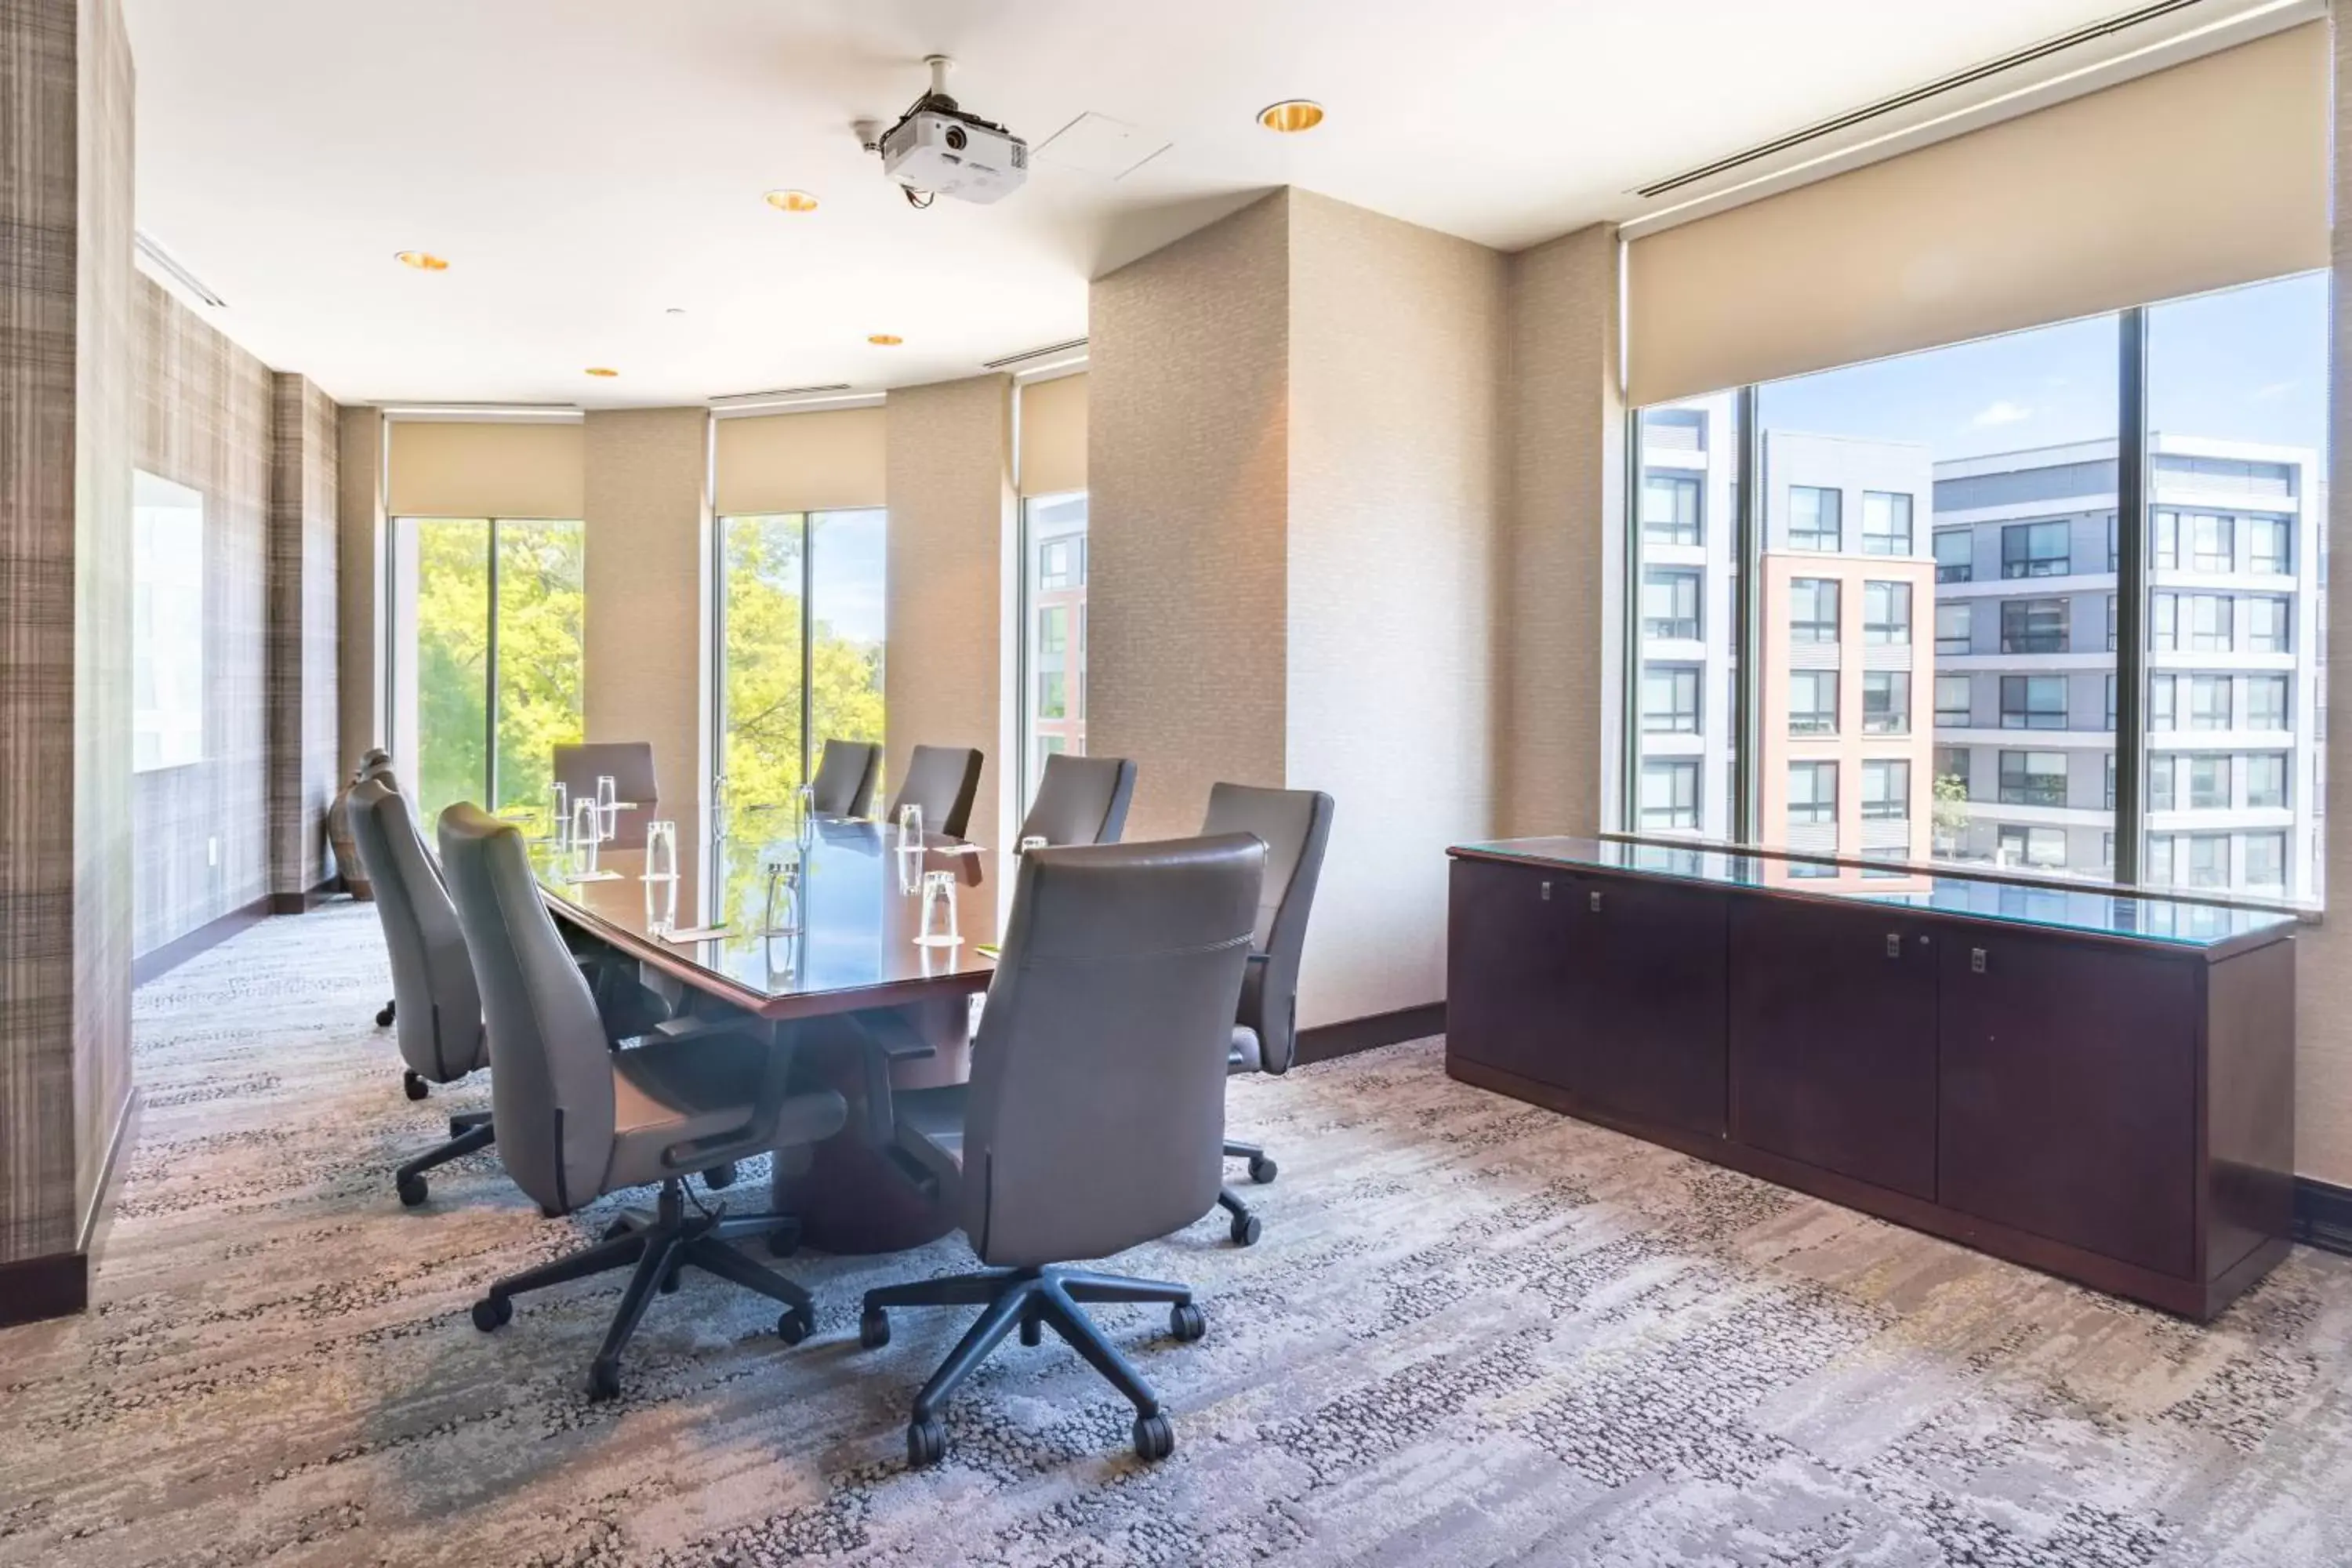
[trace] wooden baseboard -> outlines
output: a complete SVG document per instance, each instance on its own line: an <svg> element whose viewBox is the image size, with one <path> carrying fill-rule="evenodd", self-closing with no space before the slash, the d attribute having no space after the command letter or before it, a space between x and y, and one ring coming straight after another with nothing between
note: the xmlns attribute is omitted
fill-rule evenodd
<svg viewBox="0 0 2352 1568"><path fill-rule="evenodd" d="M314 908L342 890L340 877L331 876L307 891L297 893L274 893L268 896L268 913L274 915L299 914Z"/></svg>
<svg viewBox="0 0 2352 1568"><path fill-rule="evenodd" d="M108 1149L78 1233L78 1250L89 1259L92 1272L102 1248L116 1194L131 1152L136 1146L138 1126L144 1103L142 1089L134 1083L127 1093L110 1136Z"/></svg>
<svg viewBox="0 0 2352 1568"><path fill-rule="evenodd" d="M1430 1037L1444 1033L1445 1005L1434 1003L1304 1029L1298 1033L1297 1060L1302 1064L1324 1061L1385 1046Z"/></svg>
<svg viewBox="0 0 2352 1568"><path fill-rule="evenodd" d="M134 958L131 970L133 987L147 984L274 913L273 898L266 895Z"/></svg>
<svg viewBox="0 0 2352 1568"><path fill-rule="evenodd" d="M2297 1177L2294 1185L2293 1237L2294 1241L2335 1253L2352 1256L2352 1189L2312 1178Z"/></svg>
<svg viewBox="0 0 2352 1568"><path fill-rule="evenodd" d="M79 1242L75 1250L0 1264L0 1327L73 1315L87 1310L99 1251L130 1149L133 1144L142 1096L134 1086L116 1121L98 1181L79 1228Z"/></svg>

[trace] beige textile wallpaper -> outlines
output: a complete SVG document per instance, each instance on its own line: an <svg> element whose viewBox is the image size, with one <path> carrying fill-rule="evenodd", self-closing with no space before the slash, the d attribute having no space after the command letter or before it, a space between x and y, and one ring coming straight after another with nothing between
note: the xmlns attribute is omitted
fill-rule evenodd
<svg viewBox="0 0 2352 1568"><path fill-rule="evenodd" d="M272 893L295 899L319 889L331 875L325 819L337 787L338 758L338 411L332 400L304 376L281 373L274 377L273 459L270 505L268 680Z"/></svg>

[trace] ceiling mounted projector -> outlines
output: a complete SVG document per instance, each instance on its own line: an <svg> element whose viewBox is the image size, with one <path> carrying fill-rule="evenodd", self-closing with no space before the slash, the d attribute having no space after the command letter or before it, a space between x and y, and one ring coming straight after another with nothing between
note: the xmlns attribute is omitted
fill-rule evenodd
<svg viewBox="0 0 2352 1568"><path fill-rule="evenodd" d="M931 85L878 140L868 138L869 150L879 152L887 175L898 182L912 205L926 207L940 194L980 204L993 204L1026 181L1028 145L1003 126L966 112L944 89L952 62L947 56L932 55L925 59L931 71Z"/></svg>

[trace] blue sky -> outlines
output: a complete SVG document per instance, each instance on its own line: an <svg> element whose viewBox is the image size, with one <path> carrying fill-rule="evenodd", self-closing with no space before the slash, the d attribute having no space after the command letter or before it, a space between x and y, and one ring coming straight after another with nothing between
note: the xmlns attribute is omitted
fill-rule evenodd
<svg viewBox="0 0 2352 1568"><path fill-rule="evenodd" d="M1767 384L1759 392L1759 417L1766 427L1923 442L1937 460L2114 436L2116 423L2117 322L2107 315ZM2325 450L2329 289L2325 273L2313 273L2168 303L2149 310L2149 428L2168 434L2304 446Z"/></svg>

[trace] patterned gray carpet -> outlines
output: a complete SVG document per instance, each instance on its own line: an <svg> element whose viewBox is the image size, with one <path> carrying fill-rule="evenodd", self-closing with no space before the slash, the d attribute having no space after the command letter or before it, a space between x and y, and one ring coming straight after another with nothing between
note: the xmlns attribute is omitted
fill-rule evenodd
<svg viewBox="0 0 2352 1568"><path fill-rule="evenodd" d="M817 1293L817 1335L786 1350L761 1302L698 1274L651 1310L616 1405L587 1404L581 1374L619 1283L614 1277L526 1301L498 1336L477 1333L465 1309L486 1280L571 1247L602 1218L544 1221L486 1158L437 1174L428 1208L400 1209L387 1172L484 1089L405 1101L391 1042L368 1021L388 992L372 911L349 906L267 923L141 993L137 1067L148 1110L89 1317L0 1333L0 1564L1079 1564L1142 1563L2337 1564L2352 1562L2352 1260L2301 1252L2215 1327L2204 1331L1446 1080L1432 1041L1234 1088L1234 1123L1268 1140L1283 1163L1259 1247L1233 1249L1215 1218L1120 1262L1199 1286L1212 1329L1193 1346L1166 1340L1163 1312L1102 1310L1176 1415L1177 1453L1151 1468L1129 1457L1127 1408L1058 1344L1005 1348L950 1411L947 1462L913 1474L901 1462L905 1404L963 1326L953 1312L900 1313L887 1350L857 1349L856 1297L867 1284L966 1265L959 1243L882 1259L795 1258L786 1268Z"/></svg>

